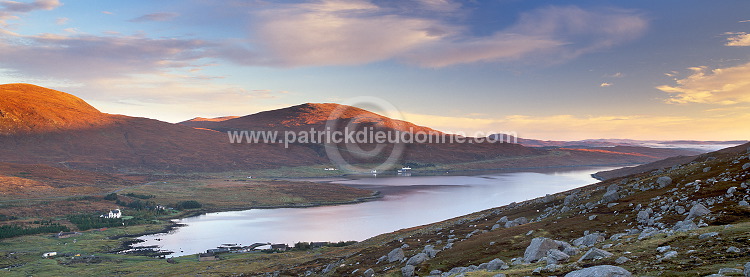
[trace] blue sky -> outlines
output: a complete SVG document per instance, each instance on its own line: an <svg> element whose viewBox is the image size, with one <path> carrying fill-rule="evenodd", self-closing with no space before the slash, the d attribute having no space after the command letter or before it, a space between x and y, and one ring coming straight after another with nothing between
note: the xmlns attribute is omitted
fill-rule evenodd
<svg viewBox="0 0 750 277"><path fill-rule="evenodd" d="M75 94L105 112L177 122L195 117L241 115L308 102L345 102L356 96L376 96L394 104L406 120L449 132L512 131L523 137L545 139L620 138L729 140L750 138L750 1L452 1L448 0L256 1L71 1L42 0L36 1L0 1L0 83L31 83Z"/></svg>

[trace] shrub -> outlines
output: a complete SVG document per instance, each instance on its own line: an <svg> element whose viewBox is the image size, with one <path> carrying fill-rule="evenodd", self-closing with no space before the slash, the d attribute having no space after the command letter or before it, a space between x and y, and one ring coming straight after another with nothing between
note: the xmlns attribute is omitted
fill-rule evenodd
<svg viewBox="0 0 750 277"><path fill-rule="evenodd" d="M188 200L186 201L182 201L176 204L176 208L180 210L191 209L195 209L202 208L202 203L201 205L198 201L192 200Z"/></svg>

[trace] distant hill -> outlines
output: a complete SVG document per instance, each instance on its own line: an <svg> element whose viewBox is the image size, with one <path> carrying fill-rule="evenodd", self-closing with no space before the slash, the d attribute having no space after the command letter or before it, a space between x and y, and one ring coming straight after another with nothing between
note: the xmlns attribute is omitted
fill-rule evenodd
<svg viewBox="0 0 750 277"><path fill-rule="evenodd" d="M390 118L356 107L332 103L307 103L285 108L261 112L244 116L229 116L211 119L204 119L198 118L178 123L193 127L211 129L219 131L238 130L282 130L307 131L313 128L320 131L324 130L330 120L356 123L360 128L369 127L408 132L420 132L442 134L442 132L423 126L419 126L409 122ZM330 115L338 109L342 112L335 119L329 119Z"/></svg>
<svg viewBox="0 0 750 277"><path fill-rule="evenodd" d="M377 163L385 159L385 155L359 157L359 152L342 145L326 146L320 143L291 143L287 149L280 143L230 143L226 131L237 130L295 131L323 130L327 125L342 130L346 125L358 130L368 127L378 130L412 133L423 132L450 137L431 128L389 118L360 108L329 103L323 104L310 103L238 117L207 119L197 118L177 125L157 120L102 113L79 98L67 93L27 84L0 85L0 152L0 162L28 164L43 164L61 167L112 172L206 172L303 166L330 166L326 147L336 147L347 160L357 163ZM697 154L690 151L667 149L657 150L645 147L619 148L608 148L604 151L585 151L572 147L565 149L542 149L507 143L476 143L470 138L468 143L414 143L405 145L405 151L396 164L412 163L440 169L462 170L645 163L672 156ZM363 143L362 150L367 151L379 146ZM336 117L330 118L334 111L340 112ZM391 149L394 145L386 145L385 151Z"/></svg>

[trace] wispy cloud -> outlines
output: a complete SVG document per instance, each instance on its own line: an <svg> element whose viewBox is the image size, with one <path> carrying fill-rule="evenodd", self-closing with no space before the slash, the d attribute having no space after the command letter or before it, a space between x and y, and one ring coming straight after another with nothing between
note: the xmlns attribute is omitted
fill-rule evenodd
<svg viewBox="0 0 750 277"><path fill-rule="evenodd" d="M742 32L738 33L727 33L733 35L729 37L728 37L725 45L728 46L750 46L750 34Z"/></svg>
<svg viewBox="0 0 750 277"><path fill-rule="evenodd" d="M665 85L659 86L656 88L670 94L672 96L666 101L669 103L681 104L688 103L701 103L720 104L724 105L742 103L750 103L750 77L750 63L732 67L709 70L706 66L689 68L693 73L688 77L681 79L676 79L676 85Z"/></svg>
<svg viewBox="0 0 750 277"><path fill-rule="evenodd" d="M6 21L12 19L17 19L19 14L27 13L38 10L51 10L56 8L62 5L58 0L36 0L32 2L21 2L2 0L4 1L0 1L0 26L7 26Z"/></svg>
<svg viewBox="0 0 750 277"><path fill-rule="evenodd" d="M67 78L81 80L158 72L166 69L195 66L191 63L203 57L204 48L212 45L206 41L185 39L156 39L139 36L98 36L82 34L63 35L55 34L43 34L32 36L16 36L16 39L0 40L0 66L13 69L21 73L36 76L46 76L56 78Z"/></svg>
<svg viewBox="0 0 750 277"><path fill-rule="evenodd" d="M608 87L612 86L612 84L607 82L604 82L600 84L600 87Z"/></svg>
<svg viewBox="0 0 750 277"><path fill-rule="evenodd" d="M129 20L131 22L140 22L161 21L168 21L173 19L179 16L179 14L178 13L168 12L160 12L158 13L152 13L148 14Z"/></svg>
<svg viewBox="0 0 750 277"><path fill-rule="evenodd" d="M522 14L516 24L485 36L472 35L469 26L422 13L412 13L392 7L382 7L365 0L352 1L322 0L309 3L277 4L254 13L250 38L251 44L246 46L230 45L221 51L226 57L241 64L283 66L352 65L394 59L424 67L442 67L460 64L482 62L506 62L541 54L560 62L587 53L610 47L636 38L647 28L647 22L642 16L630 11L609 9L587 10L576 7L546 7ZM430 9L459 11L462 6L451 1L433 0L421 0L420 4Z"/></svg>
<svg viewBox="0 0 750 277"><path fill-rule="evenodd" d="M60 25L64 25L68 23L69 19L70 18L62 17L61 18L57 18L55 22L55 24Z"/></svg>

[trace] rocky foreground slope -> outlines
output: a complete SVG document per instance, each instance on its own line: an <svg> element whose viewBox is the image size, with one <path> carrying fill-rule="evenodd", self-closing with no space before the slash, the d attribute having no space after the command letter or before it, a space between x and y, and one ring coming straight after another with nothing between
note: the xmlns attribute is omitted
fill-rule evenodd
<svg viewBox="0 0 750 277"><path fill-rule="evenodd" d="M319 255L295 266L268 266L265 274L283 276L528 276L750 276L750 245L750 181L750 143L732 149L703 155L691 163L610 180L565 192L488 210L434 224L403 230L369 239L336 254Z"/></svg>

